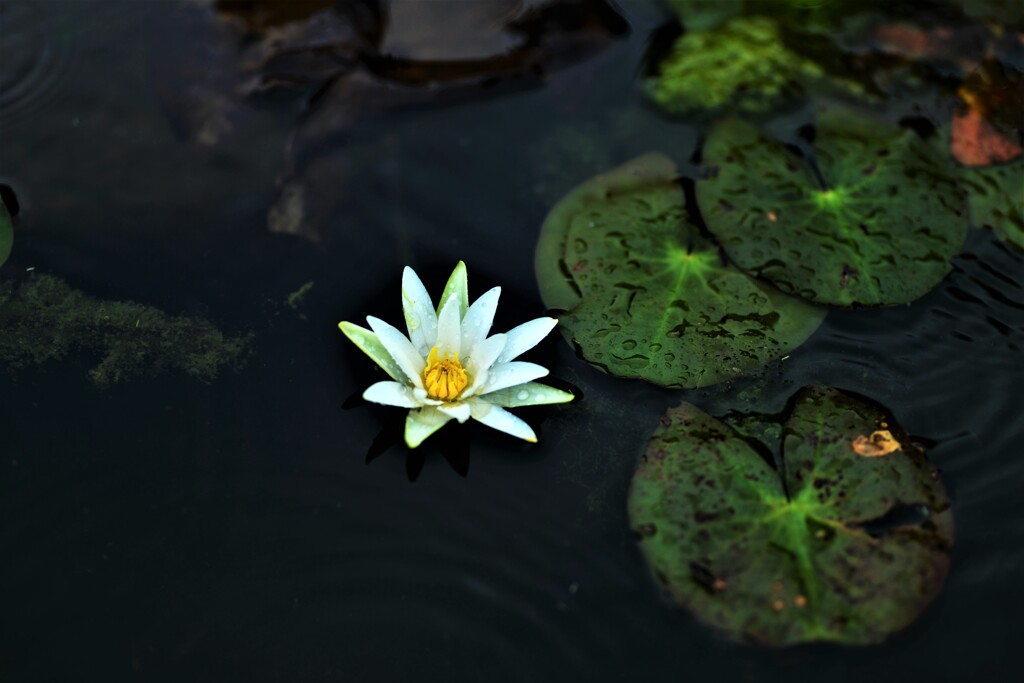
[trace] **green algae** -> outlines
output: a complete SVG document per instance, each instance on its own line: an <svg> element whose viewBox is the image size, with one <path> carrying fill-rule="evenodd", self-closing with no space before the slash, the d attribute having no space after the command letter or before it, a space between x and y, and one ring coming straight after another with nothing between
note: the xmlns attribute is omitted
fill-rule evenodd
<svg viewBox="0 0 1024 683"><path fill-rule="evenodd" d="M818 64L790 50L784 44L779 26L771 19L764 17L733 18L715 28L686 32L673 46L670 53L658 66L656 76L647 80L647 90L654 102L671 114L682 115L698 112L717 112L726 111L749 114L763 114L797 102L813 87L862 98L868 96L860 84L831 76Z"/></svg>
<svg viewBox="0 0 1024 683"><path fill-rule="evenodd" d="M745 0L669 0L669 5L679 18L688 31L697 30L704 30L713 28L742 13L744 9Z"/></svg>
<svg viewBox="0 0 1024 683"><path fill-rule="evenodd" d="M303 304L308 293L314 288L314 281L308 281L302 285L295 291L289 294L286 299L286 305L294 312L298 315L300 319L305 320L306 318L305 314L300 311L300 308Z"/></svg>
<svg viewBox="0 0 1024 683"><path fill-rule="evenodd" d="M101 387L143 376L152 376L167 371L178 371L204 382L213 381L222 370L240 368L248 352L252 336L226 337L211 323L201 318L169 315L154 308L130 302L108 301L92 298L56 277L40 273L19 284L8 281L0 284L0 363L13 370L57 360L79 351L100 356L100 361L89 373L90 380Z"/></svg>

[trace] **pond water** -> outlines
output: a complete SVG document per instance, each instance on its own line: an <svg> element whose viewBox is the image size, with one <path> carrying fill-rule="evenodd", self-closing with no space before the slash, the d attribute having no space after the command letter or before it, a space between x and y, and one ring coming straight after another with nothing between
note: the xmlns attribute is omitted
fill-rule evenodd
<svg viewBox="0 0 1024 683"><path fill-rule="evenodd" d="M244 97L253 47L206 2L7 0L0 7L0 55L11 71L0 74L0 179L18 196L13 253L0 270L0 282L51 274L91 297L137 303L208 320L228 336L251 336L244 364L202 381L171 370L98 387L88 374L100 358L87 350L0 374L0 596L0 676L5 680L632 680L639 676L728 680L1010 680L1018 666L1024 596L1023 417L1024 255L988 231L973 229L950 274L935 290L908 305L868 311L833 310L805 345L756 375L689 392L605 376L554 334L530 354L580 397L570 405L521 411L539 432L534 446L475 425L451 426L411 454L400 442L401 411L352 400L380 374L338 331L337 322L375 315L399 324L401 268L411 264L436 295L458 259L468 263L471 298L498 284L504 289L495 327L501 331L544 313L532 267L537 234L550 206L577 183L647 151L660 150L689 170L703 129L662 115L637 90L652 40L672 14L655 2L623 2L601 30L578 44L558 35L540 56L545 78L512 76L323 93L323 79ZM640 454L665 409L687 399L715 415L732 409L778 411L798 388L817 382L872 397L925 444L953 499L957 538L948 583L917 622L880 645L860 649L818 644L775 650L733 642L704 627L664 597L638 550L626 516L626 491ZM439 57L502 53L509 38L487 16L455 26ZM434 56L413 31L394 51Z"/></svg>

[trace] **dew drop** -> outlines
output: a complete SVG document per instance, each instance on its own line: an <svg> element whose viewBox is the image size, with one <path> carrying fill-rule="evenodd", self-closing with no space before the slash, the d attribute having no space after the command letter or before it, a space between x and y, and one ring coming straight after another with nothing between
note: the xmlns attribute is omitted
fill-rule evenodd
<svg viewBox="0 0 1024 683"><path fill-rule="evenodd" d="M648 349L652 352L657 352L661 350L662 346L660 343L652 343Z"/></svg>
<svg viewBox="0 0 1024 683"><path fill-rule="evenodd" d="M625 340L622 344L623 348L627 350L631 350L635 348L637 344L634 340Z"/></svg>
<svg viewBox="0 0 1024 683"><path fill-rule="evenodd" d="M530 395L528 391L524 390L520 390L516 396L518 401L524 401L528 399Z"/></svg>

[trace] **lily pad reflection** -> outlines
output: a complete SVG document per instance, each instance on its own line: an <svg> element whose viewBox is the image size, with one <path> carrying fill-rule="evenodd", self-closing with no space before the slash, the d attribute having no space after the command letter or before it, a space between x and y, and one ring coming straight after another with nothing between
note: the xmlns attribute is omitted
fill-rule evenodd
<svg viewBox="0 0 1024 683"><path fill-rule="evenodd" d="M792 401L780 442L782 461L776 470L760 452L769 450L687 403L666 412L633 477L628 503L631 526L640 536L640 547L657 578L676 601L703 622L732 636L780 647L808 641L831 641L852 644L876 643L912 622L938 593L948 572L953 523L950 503L934 467L889 416L872 404L830 388L817 386L802 389ZM855 446L883 429L899 447L881 455Z"/></svg>

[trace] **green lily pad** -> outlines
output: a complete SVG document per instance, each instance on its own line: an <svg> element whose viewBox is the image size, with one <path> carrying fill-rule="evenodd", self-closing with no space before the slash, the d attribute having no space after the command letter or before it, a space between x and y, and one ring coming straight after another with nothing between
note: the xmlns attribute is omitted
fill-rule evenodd
<svg viewBox="0 0 1024 683"><path fill-rule="evenodd" d="M683 115L698 112L731 111L760 114L797 102L811 87L861 99L870 98L859 84L827 74L819 64L788 49L774 20L766 17L738 17L710 29L689 31L681 36L657 68L655 76L647 81L646 87L653 101L671 114ZM726 5L719 11L730 11Z"/></svg>
<svg viewBox="0 0 1024 683"><path fill-rule="evenodd" d="M991 228L997 236L1021 249L1024 249L1024 159L1010 164L977 169L965 169L961 171L961 178L969 193L969 202L972 225Z"/></svg>
<svg viewBox="0 0 1024 683"><path fill-rule="evenodd" d="M757 442L687 403L668 411L643 456L632 481L628 502L630 524L640 537L640 547L657 578L673 598L699 620L733 637L780 647L813 640L858 644L875 643L910 624L938 594L948 572L953 534L951 506L935 468L886 413L865 401L824 386L805 387L794 397L782 431L780 471L769 465ZM871 437L884 429L897 449L882 456L871 450Z"/></svg>
<svg viewBox="0 0 1024 683"><path fill-rule="evenodd" d="M542 297L547 307L564 311L560 318L565 333L587 361L616 376L642 378L661 385L694 388L708 385L748 372L788 353L813 333L824 317L823 310L777 292L722 261L718 247L689 222L675 165L664 155L649 154L579 186L554 207L543 225L534 263Z"/></svg>
<svg viewBox="0 0 1024 683"><path fill-rule="evenodd" d="M0 266L6 261L11 251L13 242L13 228L11 218L2 200L0 200Z"/></svg>
<svg viewBox="0 0 1024 683"><path fill-rule="evenodd" d="M816 302L836 306L878 306L903 304L922 296L938 284L950 270L950 259L959 253L968 233L964 199L945 153L912 132L887 123L847 113L833 111L818 118L813 162L745 122L730 119L714 128L705 144L702 161L710 167L708 176L697 183L697 201L706 224L734 262L749 273L766 278L782 290Z"/></svg>

